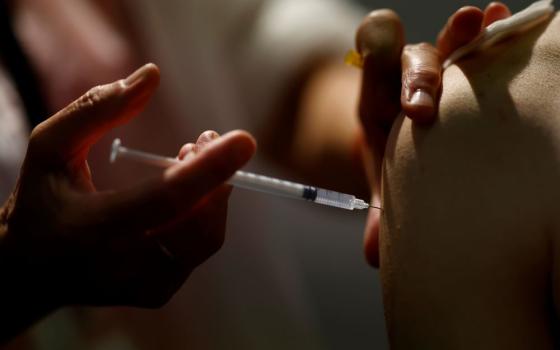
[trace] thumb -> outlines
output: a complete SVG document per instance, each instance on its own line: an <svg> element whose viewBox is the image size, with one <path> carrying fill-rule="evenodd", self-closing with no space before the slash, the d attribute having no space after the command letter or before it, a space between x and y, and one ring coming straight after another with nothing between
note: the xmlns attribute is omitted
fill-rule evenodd
<svg viewBox="0 0 560 350"><path fill-rule="evenodd" d="M401 56L404 40L404 33L400 19L397 14L389 10L377 10L372 12L364 19L357 32L356 39L356 47L364 59L361 93L359 104L359 113L366 137L371 146L372 139L376 141L380 138L384 138L388 133L393 122L400 110Z"/></svg>
<svg viewBox="0 0 560 350"><path fill-rule="evenodd" d="M62 164L85 160L90 148L101 136L109 130L128 121L142 110L157 87L159 82L159 68L153 64L146 64L133 73L127 78L105 85L94 87L85 94L62 110L36 127L31 135L28 155L36 156L38 162L53 161Z"/></svg>
<svg viewBox="0 0 560 350"><path fill-rule="evenodd" d="M122 191L114 192L98 193L99 203L103 203L101 211L108 228L107 232L113 232L115 227L130 231L142 231L163 225L180 217L194 208L199 201L211 193L225 182L254 155L256 145L254 140L247 132L233 131L213 141L204 147L202 151L194 157L169 168L158 178L151 179Z"/></svg>

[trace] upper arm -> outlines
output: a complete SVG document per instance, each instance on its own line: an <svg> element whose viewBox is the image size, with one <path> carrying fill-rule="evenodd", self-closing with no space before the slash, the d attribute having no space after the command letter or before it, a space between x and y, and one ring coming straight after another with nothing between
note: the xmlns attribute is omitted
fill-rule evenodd
<svg viewBox="0 0 560 350"><path fill-rule="evenodd" d="M468 81L455 67L446 73L439 120L428 129L413 126L409 119L399 120L393 131L387 149L383 178L383 211L381 234L381 270L390 340L394 348L547 348L550 344L549 326L550 310L550 241L555 230L551 206L558 197L551 187L557 174L557 157L547 128L523 116L523 104L514 103L516 90L487 75Z"/></svg>

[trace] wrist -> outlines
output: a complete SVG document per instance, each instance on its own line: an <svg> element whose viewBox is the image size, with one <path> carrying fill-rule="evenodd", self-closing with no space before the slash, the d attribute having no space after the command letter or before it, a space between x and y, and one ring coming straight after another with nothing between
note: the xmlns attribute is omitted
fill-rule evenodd
<svg viewBox="0 0 560 350"><path fill-rule="evenodd" d="M0 345L23 331L34 323L59 307L53 295L49 291L49 282L42 273L36 269L23 250L17 242L17 234L11 230L10 219L13 207L13 196L4 206L0 207L0 286L0 322L3 326L0 330Z"/></svg>

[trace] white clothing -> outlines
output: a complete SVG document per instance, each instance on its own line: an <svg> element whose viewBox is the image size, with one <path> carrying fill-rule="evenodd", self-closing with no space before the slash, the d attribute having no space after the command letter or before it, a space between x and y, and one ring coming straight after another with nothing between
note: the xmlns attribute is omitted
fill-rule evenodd
<svg viewBox="0 0 560 350"><path fill-rule="evenodd" d="M0 63L0 206L5 201L15 186L20 167L24 157L28 138L28 129L21 101L3 66Z"/></svg>

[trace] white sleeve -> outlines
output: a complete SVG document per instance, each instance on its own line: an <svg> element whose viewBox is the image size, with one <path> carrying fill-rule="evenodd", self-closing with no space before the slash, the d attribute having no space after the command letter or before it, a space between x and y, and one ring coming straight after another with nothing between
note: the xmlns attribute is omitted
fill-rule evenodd
<svg viewBox="0 0 560 350"><path fill-rule="evenodd" d="M253 120L249 122L251 128L261 126L268 114L266 109L270 107L301 68L313 58L326 57L339 57L342 63L345 52L353 47L355 32L365 13L360 9L345 2L334 0L271 0L262 2L259 15L253 26L251 33L242 53L240 66L243 71L241 78L247 82L243 85L249 88L245 94L250 100L249 104L253 110L249 115Z"/></svg>

